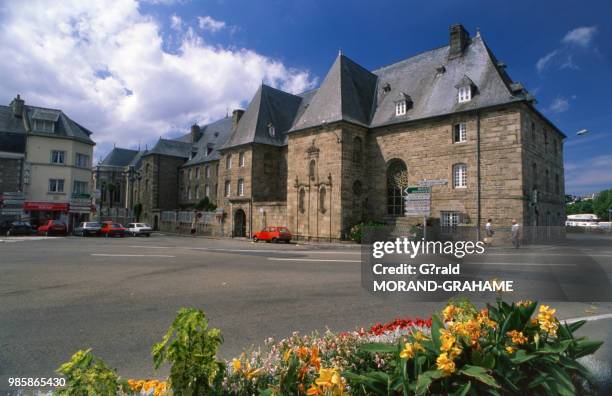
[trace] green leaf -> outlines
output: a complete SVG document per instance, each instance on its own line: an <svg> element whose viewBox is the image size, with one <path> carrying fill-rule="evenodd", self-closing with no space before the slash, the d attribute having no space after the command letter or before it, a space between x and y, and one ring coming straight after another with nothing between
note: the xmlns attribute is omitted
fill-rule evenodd
<svg viewBox="0 0 612 396"><path fill-rule="evenodd" d="M440 352L439 351L441 345L440 338L440 330L445 328L443 323L437 314L432 315L431 337L432 341L434 345L436 352Z"/></svg>
<svg viewBox="0 0 612 396"><path fill-rule="evenodd" d="M360 346L358 350L371 353L395 353L397 350L397 346L392 344L384 343L367 343Z"/></svg>
<svg viewBox="0 0 612 396"><path fill-rule="evenodd" d="M528 354L525 350L519 349L510 359L513 364L517 364L518 365L524 363L533 359L537 357L537 355L533 354Z"/></svg>
<svg viewBox="0 0 612 396"><path fill-rule="evenodd" d="M556 386L559 394L566 396L572 396L576 394L574 386L571 379L567 373L563 370L551 365L548 368L549 371L556 380Z"/></svg>
<svg viewBox="0 0 612 396"><path fill-rule="evenodd" d="M585 324L588 322L586 320L582 320L570 324L566 324L570 332L573 333Z"/></svg>
<svg viewBox="0 0 612 396"><path fill-rule="evenodd" d="M537 351L534 353L541 354L557 354L565 351L570 345L573 341L574 340L564 340L562 341L556 345L548 344L545 345Z"/></svg>
<svg viewBox="0 0 612 396"><path fill-rule="evenodd" d="M456 392L452 393L453 396L463 396L467 395L469 391L471 386L471 382L468 381L468 382L462 385Z"/></svg>
<svg viewBox="0 0 612 396"><path fill-rule="evenodd" d="M500 335L501 337L505 337L506 333L511 330L516 329L520 327L520 322L519 315L518 311L514 310L508 315L508 316L504 322L500 330Z"/></svg>
<svg viewBox="0 0 612 396"><path fill-rule="evenodd" d="M575 351L572 357L575 359L592 354L598 350L603 344L603 341L596 341L584 339L576 341L574 345Z"/></svg>
<svg viewBox="0 0 612 396"><path fill-rule="evenodd" d="M464 375L474 378L485 384L495 388L500 388L499 384L496 381L492 376L488 374L488 370L483 367L477 366L466 365L458 372Z"/></svg>
<svg viewBox="0 0 612 396"><path fill-rule="evenodd" d="M422 395L427 393L429 387L433 380L443 377L443 373L438 370L429 370L425 372L418 376L417 380L416 389L416 395Z"/></svg>

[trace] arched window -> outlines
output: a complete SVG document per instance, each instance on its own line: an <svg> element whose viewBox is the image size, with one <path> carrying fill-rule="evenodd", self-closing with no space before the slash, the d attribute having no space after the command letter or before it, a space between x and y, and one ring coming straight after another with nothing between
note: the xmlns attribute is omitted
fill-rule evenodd
<svg viewBox="0 0 612 396"><path fill-rule="evenodd" d="M321 213L325 213L326 211L326 188L322 186L319 192L319 209Z"/></svg>
<svg viewBox="0 0 612 396"><path fill-rule="evenodd" d="M353 141L353 162L357 165L361 165L362 161L362 152L363 154L362 139L359 137L355 137Z"/></svg>
<svg viewBox="0 0 612 396"><path fill-rule="evenodd" d="M460 163L453 165L453 188L467 188L467 164Z"/></svg>
<svg viewBox="0 0 612 396"><path fill-rule="evenodd" d="M299 190L299 195L298 204L300 214L305 212L305 191L303 188Z"/></svg>
<svg viewBox="0 0 612 396"><path fill-rule="evenodd" d="M231 169L232 165L232 158L231 154L227 154L226 159L226 169Z"/></svg>
<svg viewBox="0 0 612 396"><path fill-rule="evenodd" d="M545 188L547 192L549 192L551 191L550 186L550 173L548 169L546 169L545 172Z"/></svg>
<svg viewBox="0 0 612 396"><path fill-rule="evenodd" d="M389 161L387 168L387 213L390 215L402 216L404 213L404 198L402 190L402 186L398 185L396 176L407 170L405 163L401 160L396 159Z"/></svg>
<svg viewBox="0 0 612 396"><path fill-rule="evenodd" d="M313 182L315 179L316 160L312 159L309 164L309 177Z"/></svg>
<svg viewBox="0 0 612 396"><path fill-rule="evenodd" d="M537 165L534 161L532 164L532 174L533 186L533 190L537 190L538 188L537 182L538 180L538 172Z"/></svg>

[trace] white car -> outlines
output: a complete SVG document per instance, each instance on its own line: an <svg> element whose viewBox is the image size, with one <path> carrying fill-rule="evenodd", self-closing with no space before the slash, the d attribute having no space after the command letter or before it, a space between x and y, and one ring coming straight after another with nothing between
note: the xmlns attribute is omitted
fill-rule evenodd
<svg viewBox="0 0 612 396"><path fill-rule="evenodd" d="M150 237L151 234L153 230L151 226L145 223L129 223L127 226L127 233L133 236L145 235L146 237Z"/></svg>

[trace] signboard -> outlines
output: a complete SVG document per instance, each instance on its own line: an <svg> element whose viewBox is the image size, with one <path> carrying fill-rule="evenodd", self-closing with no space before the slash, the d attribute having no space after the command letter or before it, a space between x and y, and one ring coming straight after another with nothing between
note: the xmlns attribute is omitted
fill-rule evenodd
<svg viewBox="0 0 612 396"><path fill-rule="evenodd" d="M448 179L424 179L419 182L419 186L426 187L436 186L440 185L444 185L448 184Z"/></svg>
<svg viewBox="0 0 612 396"><path fill-rule="evenodd" d="M404 190L405 196L405 215L409 217L422 216L430 216L430 211L431 191L429 187L418 187L408 187Z"/></svg>
<svg viewBox="0 0 612 396"><path fill-rule="evenodd" d="M69 203L58 203L36 202L25 202L23 209L27 211L55 211L68 212L69 208Z"/></svg>

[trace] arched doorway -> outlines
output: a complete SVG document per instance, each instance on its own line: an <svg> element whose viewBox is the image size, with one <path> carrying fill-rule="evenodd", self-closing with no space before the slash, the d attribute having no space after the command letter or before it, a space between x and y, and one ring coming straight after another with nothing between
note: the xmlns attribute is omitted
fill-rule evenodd
<svg viewBox="0 0 612 396"><path fill-rule="evenodd" d="M243 209L237 209L234 215L234 236L237 237L246 237L246 215Z"/></svg>
<svg viewBox="0 0 612 396"><path fill-rule="evenodd" d="M160 230L159 229L159 219L158 215L155 215L154 218L153 230L156 231Z"/></svg>
<svg viewBox="0 0 612 396"><path fill-rule="evenodd" d="M386 175L387 185L387 214L395 216L404 216L404 195L402 190L404 186L398 185L398 179L407 169L406 164L401 159L393 159L388 162Z"/></svg>

